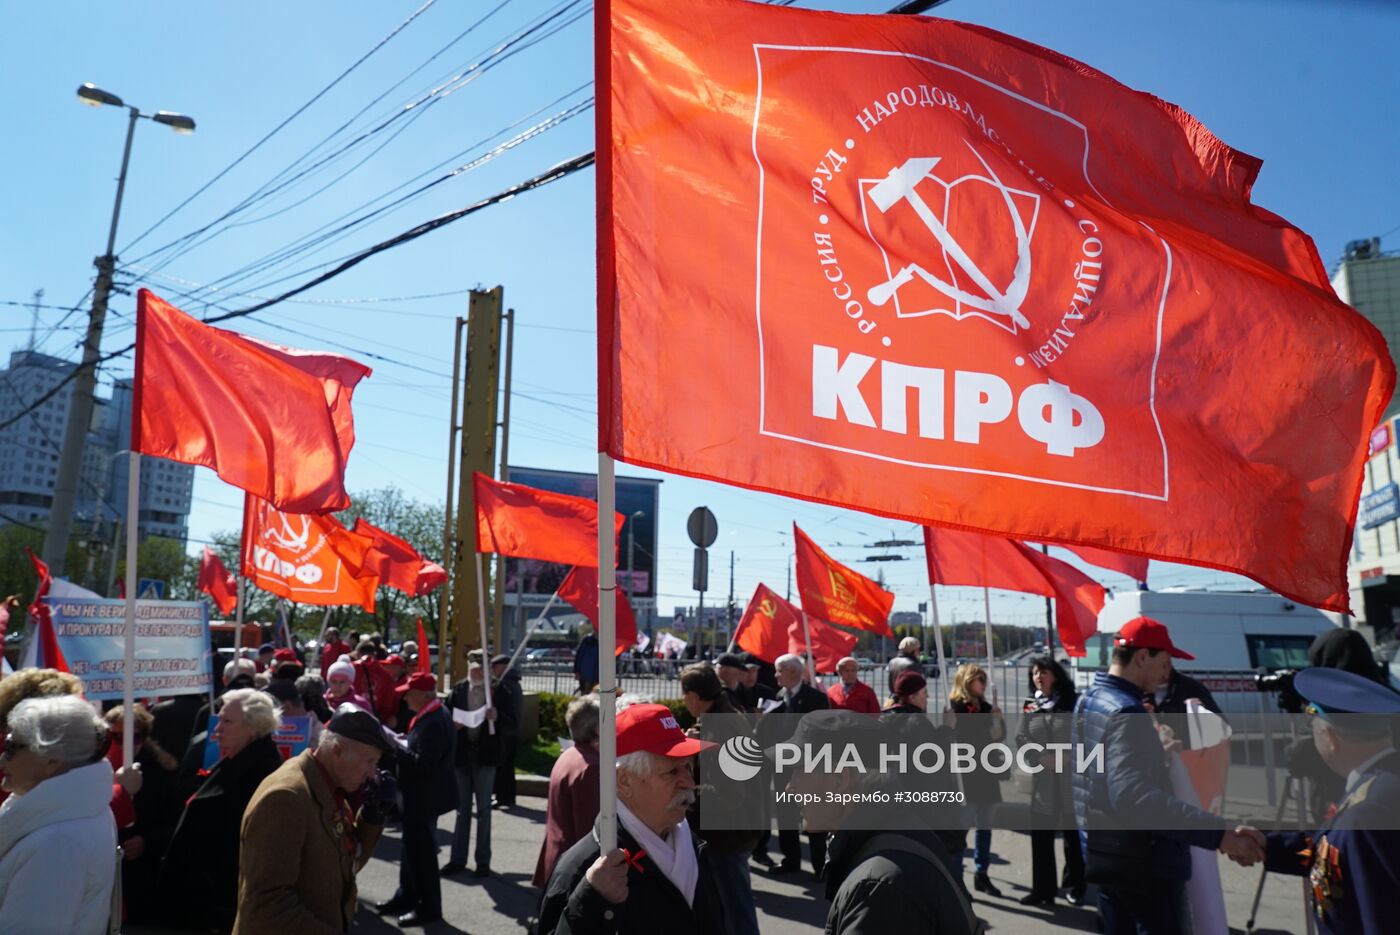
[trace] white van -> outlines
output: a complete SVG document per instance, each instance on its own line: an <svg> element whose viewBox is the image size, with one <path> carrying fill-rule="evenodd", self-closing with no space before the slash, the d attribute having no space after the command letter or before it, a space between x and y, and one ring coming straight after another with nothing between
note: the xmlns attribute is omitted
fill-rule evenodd
<svg viewBox="0 0 1400 935"><path fill-rule="evenodd" d="M1194 660L1174 660L1174 666L1182 670L1241 671L1262 668L1270 670L1307 667L1307 651L1318 634L1340 625L1340 616L1302 605L1269 591L1234 592L1170 589L1159 591L1120 592L1110 595L1098 619L1098 634L1087 642L1087 658L1077 660L1080 667L1089 669L1106 668L1111 658L1113 636L1126 621L1145 615L1166 625L1174 645L1196 656Z"/></svg>

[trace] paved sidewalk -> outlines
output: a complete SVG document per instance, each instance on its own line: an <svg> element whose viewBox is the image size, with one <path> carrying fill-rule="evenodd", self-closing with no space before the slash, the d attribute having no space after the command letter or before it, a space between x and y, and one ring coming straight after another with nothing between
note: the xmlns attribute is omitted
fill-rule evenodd
<svg viewBox="0 0 1400 935"><path fill-rule="evenodd" d="M443 881L445 923L428 930L435 932L468 932L472 935L518 935L537 907L538 893L530 884L543 832L543 799L524 797L520 808L493 813L493 877L479 882L468 874ZM1029 836L1011 832L997 832L993 848L1003 862L993 863L990 876L1005 895L1002 899L978 898L974 907L997 933L1059 932L1096 932L1096 913L1089 908L1073 908L1061 902L1052 910L1024 908L1015 901L1029 890L1030 878ZM813 935L822 931L827 906L822 887L806 873L799 879L769 876L756 871L753 877L761 931L766 935ZM368 904L391 897L397 882L399 842L396 832L384 836L374 858L360 876L361 911L357 919L359 932L378 933L398 931L392 921L374 915ZM1301 935L1304 931L1300 879L1268 876L1255 931L1259 935ZM1259 876L1259 869L1247 870L1220 858L1227 912L1232 932L1243 932ZM445 862L453 815L447 815L439 823L439 838Z"/></svg>

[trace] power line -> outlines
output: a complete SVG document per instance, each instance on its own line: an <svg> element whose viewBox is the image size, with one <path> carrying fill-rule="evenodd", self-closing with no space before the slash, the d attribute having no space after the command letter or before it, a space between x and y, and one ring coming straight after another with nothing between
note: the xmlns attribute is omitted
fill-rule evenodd
<svg viewBox="0 0 1400 935"><path fill-rule="evenodd" d="M189 196L182 201L121 249L123 253L139 242L222 178L310 107L383 47L423 13L435 4L438 0L427 0L424 4L377 42L374 46L257 142Z"/></svg>

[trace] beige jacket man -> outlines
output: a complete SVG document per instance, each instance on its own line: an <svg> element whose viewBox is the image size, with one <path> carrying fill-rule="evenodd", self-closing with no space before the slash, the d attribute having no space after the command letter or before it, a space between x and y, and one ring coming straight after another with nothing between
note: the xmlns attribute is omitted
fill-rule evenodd
<svg viewBox="0 0 1400 935"><path fill-rule="evenodd" d="M306 751L289 760L262 782L249 804L243 819L239 887L239 908L233 935L258 935L279 930L304 935L347 933L357 908L356 872L368 862L383 828L352 815L335 787L358 787L373 770L379 751L373 745L346 739L333 731L340 714L333 718L316 751Z"/></svg>

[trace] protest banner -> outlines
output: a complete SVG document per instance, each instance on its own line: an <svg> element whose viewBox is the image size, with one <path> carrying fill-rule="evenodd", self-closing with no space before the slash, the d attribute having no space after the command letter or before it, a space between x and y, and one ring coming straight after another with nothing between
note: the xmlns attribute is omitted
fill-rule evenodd
<svg viewBox="0 0 1400 935"><path fill-rule="evenodd" d="M298 755L310 747L311 725L311 715L293 716L284 715L281 719L281 724L273 737L274 742L284 761ZM206 769L211 769L222 757L221 749L214 737L214 732L219 720L218 715L211 715L209 719L208 734L202 766Z"/></svg>
<svg viewBox="0 0 1400 935"><path fill-rule="evenodd" d="M211 691L210 644L206 606L204 602L136 601L136 650L132 674L137 697L207 694ZM85 697L95 701L120 699L123 694L123 679L125 635L125 600L119 599L45 597L43 601L48 608L59 647L71 673L81 679Z"/></svg>

